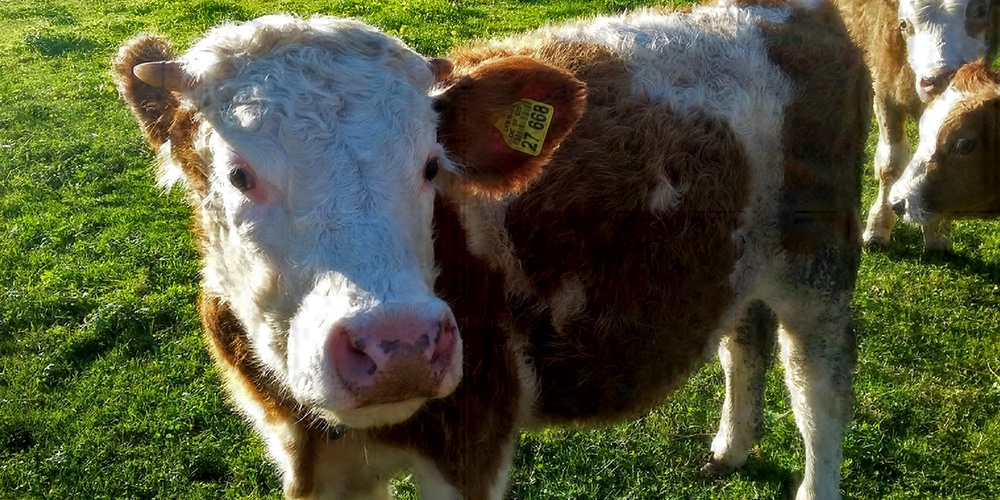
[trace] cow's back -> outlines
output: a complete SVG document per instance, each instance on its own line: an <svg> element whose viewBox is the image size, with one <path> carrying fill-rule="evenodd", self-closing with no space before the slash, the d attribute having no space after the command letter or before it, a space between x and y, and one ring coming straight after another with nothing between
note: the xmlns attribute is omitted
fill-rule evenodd
<svg viewBox="0 0 1000 500"><path fill-rule="evenodd" d="M571 72L588 86L585 112L533 186L509 202L483 201L466 221L472 249L504 270L522 331L529 332L529 353L540 381L540 412L554 420L611 419L641 411L659 402L705 360L753 290L766 263L786 238L788 248L807 252L835 234L856 232L858 156L863 140L861 92L860 61L831 10L797 19L788 10L713 8L672 16L645 12L545 30L460 53L455 59L457 75L488 60L524 54ZM815 209L817 202L830 217L787 217L801 209ZM804 195L802 182L818 182ZM816 190L823 191L815 204L810 199Z"/></svg>

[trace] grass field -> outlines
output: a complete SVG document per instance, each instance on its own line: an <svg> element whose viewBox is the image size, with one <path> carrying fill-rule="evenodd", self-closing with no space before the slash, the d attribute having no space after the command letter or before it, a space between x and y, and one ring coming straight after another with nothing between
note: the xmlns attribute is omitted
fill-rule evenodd
<svg viewBox="0 0 1000 500"><path fill-rule="evenodd" d="M272 12L321 13L364 18L429 55L441 55L457 42L527 29L551 20L633 7L643 2L536 0L374 0L355 2L332 0L36 0L0 2L0 498L279 498L281 486L251 430L226 407L201 339L196 312L198 265L179 191L164 195L153 187L152 156L111 85L107 62L120 44L137 32L153 30L168 36L182 49L208 27L225 19L241 20ZM917 229L899 226L890 251L865 253L855 301L860 358L856 382L856 417L847 436L842 489L849 498L1000 498L1000 226L995 222L963 222L955 227L955 256L923 256ZM512 476L512 499L579 498L782 498L795 490L804 456L778 367L769 372L766 436L743 471L722 481L706 481L696 474L717 423L723 390L720 368L708 365L665 405L640 420L596 432L556 430L524 434ZM402 475L394 484L402 498L416 497L412 484ZM869 171L865 186L867 204L875 187Z"/></svg>

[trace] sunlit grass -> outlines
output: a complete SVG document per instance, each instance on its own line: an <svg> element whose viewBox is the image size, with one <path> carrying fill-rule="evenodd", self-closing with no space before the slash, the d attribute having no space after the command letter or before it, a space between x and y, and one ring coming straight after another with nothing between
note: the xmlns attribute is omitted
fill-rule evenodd
<svg viewBox="0 0 1000 500"><path fill-rule="evenodd" d="M160 498L279 497L281 486L251 430L225 406L201 339L196 310L198 264L180 192L162 193L152 185L152 156L111 85L107 63L120 44L140 31L157 31L183 49L210 25L274 12L319 13L360 17L400 37L427 55L442 55L456 43L518 31L564 18L633 7L643 2L373 0L364 2L301 0L36 1L0 3L0 498ZM995 221L956 224L954 257L923 256L916 227L898 227L891 250L865 254L855 302L860 353L855 420L846 441L843 492L853 498L1000 498L1000 263L1000 238ZM778 368L769 373L765 437L744 470L722 481L707 481L696 474L716 426L723 389L720 368L710 364L661 408L642 419L601 431L549 430L525 434L512 471L512 498L779 498L789 494L801 476L803 452ZM402 497L413 496L413 486L404 477L395 483ZM866 173L866 202L871 200L874 183Z"/></svg>

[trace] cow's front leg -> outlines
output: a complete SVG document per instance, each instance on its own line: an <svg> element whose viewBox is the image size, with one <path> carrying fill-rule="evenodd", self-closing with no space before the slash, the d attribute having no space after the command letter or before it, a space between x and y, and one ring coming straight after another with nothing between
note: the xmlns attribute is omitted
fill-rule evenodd
<svg viewBox="0 0 1000 500"><path fill-rule="evenodd" d="M866 246L885 246L889 244L896 217L889 202L889 197L892 186L900 177L910 159L910 145L906 136L904 127L906 116L897 104L887 102L886 96L876 96L874 109L878 125L878 140L874 157L874 173L879 185L876 197L869 211L866 228L863 234L863 241Z"/></svg>
<svg viewBox="0 0 1000 500"><path fill-rule="evenodd" d="M438 464L426 459L416 459L413 470L422 499L435 500L502 500L506 493L517 437L512 435L507 443L498 448L484 448L480 450L482 458L493 456L494 460L480 461L471 461L463 460L452 463ZM491 464L486 467L480 467L485 463Z"/></svg>
<svg viewBox="0 0 1000 500"><path fill-rule="evenodd" d="M381 445L371 440L368 434L363 431L351 431L344 436L335 440L322 435L314 436L316 452L312 461L308 464L313 480L313 490L302 498L315 499L333 499L388 500L392 498L389 486L390 479L399 471L407 467L410 463L408 455L400 450Z"/></svg>
<svg viewBox="0 0 1000 500"><path fill-rule="evenodd" d="M856 346L851 324L849 292L809 294L799 293L800 300L782 301L776 309L780 324L778 337L785 374L797 426L804 440L806 461L803 481L797 493L796 500L840 498L839 487L841 465L843 461L843 439L852 414L853 395L852 378L856 360ZM802 295L813 295L802 300Z"/></svg>
<svg viewBox="0 0 1000 500"><path fill-rule="evenodd" d="M280 467L286 499L330 499L387 500L392 498L389 489L389 481L396 472L406 466L406 457L402 452L373 442L365 431L351 431L344 433L324 433L306 429L300 423L293 420L276 419L265 422L258 426L265 439L270 456Z"/></svg>
<svg viewBox="0 0 1000 500"><path fill-rule="evenodd" d="M533 369L521 348L499 345L491 356L490 371L470 370L454 400L428 407L416 427L399 427L407 432L394 438L410 443L415 457L413 470L422 498L437 500L500 500L505 497L515 450L520 431L531 419L538 383ZM404 439L418 433L420 440Z"/></svg>
<svg viewBox="0 0 1000 500"><path fill-rule="evenodd" d="M745 464L751 449L761 438L765 376L771 361L777 326L774 314L764 303L755 300L741 317L736 328L721 340L718 352L720 362L725 373L726 393L718 432L712 443L712 456L702 469L702 473L711 477L721 477L731 473Z"/></svg>

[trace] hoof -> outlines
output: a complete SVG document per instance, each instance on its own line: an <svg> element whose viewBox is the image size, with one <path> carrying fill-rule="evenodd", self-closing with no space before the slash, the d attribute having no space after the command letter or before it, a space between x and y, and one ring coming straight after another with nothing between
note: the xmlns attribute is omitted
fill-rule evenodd
<svg viewBox="0 0 1000 500"><path fill-rule="evenodd" d="M927 254L945 256L954 255L954 251L952 246L950 242L944 244L925 244L924 251Z"/></svg>
<svg viewBox="0 0 1000 500"><path fill-rule="evenodd" d="M868 249L875 250L882 250L888 248L890 241L890 236L886 235L865 234L863 240L863 246Z"/></svg>
<svg viewBox="0 0 1000 500"><path fill-rule="evenodd" d="M950 237L940 238L927 237L925 232L924 245L924 252L928 254L945 255L950 255L954 253L952 241Z"/></svg>
<svg viewBox="0 0 1000 500"><path fill-rule="evenodd" d="M730 475L736 471L737 467L723 463L711 457L700 469L699 473L704 477L711 479L719 479Z"/></svg>

